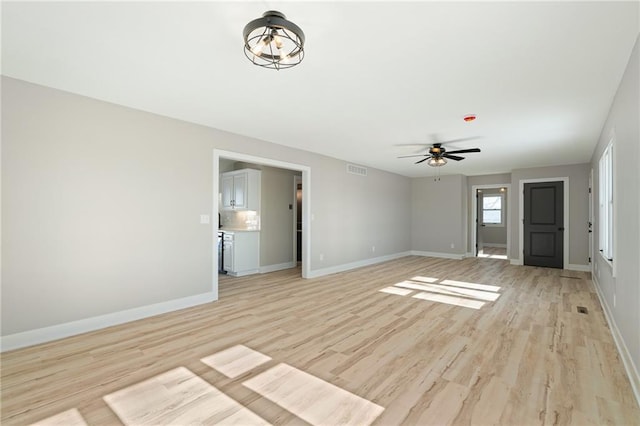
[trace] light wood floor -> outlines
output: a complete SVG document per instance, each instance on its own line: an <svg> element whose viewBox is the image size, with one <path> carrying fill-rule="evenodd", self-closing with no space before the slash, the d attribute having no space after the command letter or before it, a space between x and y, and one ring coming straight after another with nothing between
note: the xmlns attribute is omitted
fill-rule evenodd
<svg viewBox="0 0 640 426"><path fill-rule="evenodd" d="M460 261L410 256L370 267L310 280L301 280L298 269L240 278L223 277L220 282L220 301L34 347L2 354L2 425L23 425L46 419L64 424L180 424L221 422L243 424L370 424L384 425L473 424L536 425L540 424L621 425L640 424L640 413L591 282L587 273L510 265L504 260L471 258ZM577 306L587 307L588 314L577 313Z"/></svg>
<svg viewBox="0 0 640 426"><path fill-rule="evenodd" d="M497 258L506 259L507 257L506 248L500 247L491 247L485 246L478 252L478 257L487 258L485 257L493 258Z"/></svg>

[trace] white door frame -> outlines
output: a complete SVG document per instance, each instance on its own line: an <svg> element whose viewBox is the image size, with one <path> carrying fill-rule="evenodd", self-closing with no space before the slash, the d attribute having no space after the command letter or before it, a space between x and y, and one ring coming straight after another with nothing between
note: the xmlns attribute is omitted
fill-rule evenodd
<svg viewBox="0 0 640 426"><path fill-rule="evenodd" d="M523 179L519 180L519 247L518 258L512 260L512 264L524 265L524 243L523 239L524 233L524 183L554 182L563 181L563 225L564 229L563 240L563 269L567 269L569 265L569 181L569 177L553 177L549 178Z"/></svg>
<svg viewBox="0 0 640 426"><path fill-rule="evenodd" d="M311 168L307 166L273 159L218 149L213 149L213 199L212 212L214 218L219 212L219 164L220 158L224 158L233 160L246 162L284 169L294 170L302 172L303 194L302 202L303 206L302 259L302 278L308 278L310 271L310 255L311 223L310 219L311 205L310 188ZM215 255L213 261L212 278L212 291L214 295L214 300L218 300L218 266L217 255ZM218 228L212 225L212 245L214 248L213 253L217 253L217 236Z"/></svg>
<svg viewBox="0 0 640 426"><path fill-rule="evenodd" d="M511 208L509 208L509 203L511 199L511 183L506 183L504 184L498 184L476 185L472 185L472 217L471 224L474 229L472 232L471 248L473 255L472 257L477 257L476 253L477 233L477 199L476 195L478 189L485 189L506 188L507 198L507 215L506 219L507 235L507 259L509 258L511 242Z"/></svg>
<svg viewBox="0 0 640 426"><path fill-rule="evenodd" d="M594 263L595 265L594 256L594 234L593 236L594 228L594 223L593 225L594 217L594 190L593 186L594 178L594 171L591 167L589 178L589 215L588 219L589 223L588 235L589 239L589 268L592 274L594 274Z"/></svg>

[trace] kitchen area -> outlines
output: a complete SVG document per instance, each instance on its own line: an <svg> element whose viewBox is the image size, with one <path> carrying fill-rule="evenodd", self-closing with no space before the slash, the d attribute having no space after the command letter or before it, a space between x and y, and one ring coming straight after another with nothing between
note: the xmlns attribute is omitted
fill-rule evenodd
<svg viewBox="0 0 640 426"><path fill-rule="evenodd" d="M219 205L217 250L218 262L218 273L232 277L236 277L297 267L296 244L296 211L299 207L296 203L296 187L294 181L299 172L234 161L220 158L219 188L218 201Z"/></svg>

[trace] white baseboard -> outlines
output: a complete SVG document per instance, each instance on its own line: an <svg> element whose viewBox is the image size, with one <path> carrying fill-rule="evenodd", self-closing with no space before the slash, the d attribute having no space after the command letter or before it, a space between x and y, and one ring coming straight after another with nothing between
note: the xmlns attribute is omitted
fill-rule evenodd
<svg viewBox="0 0 640 426"><path fill-rule="evenodd" d="M319 269L310 271L307 278L315 278L331 274L345 271L375 264L407 256L411 254L411 252L403 252L395 254L377 257L349 263L326 268Z"/></svg>
<svg viewBox="0 0 640 426"><path fill-rule="evenodd" d="M475 257L474 253L470 252L468 252L465 254L465 258L470 258Z"/></svg>
<svg viewBox="0 0 640 426"><path fill-rule="evenodd" d="M217 294L213 292L201 294L121 311L70 322L8 335L1 337L0 352L8 351L64 338L104 328L153 316L210 302L217 300Z"/></svg>
<svg viewBox="0 0 640 426"><path fill-rule="evenodd" d="M281 270L293 268L297 266L297 262L287 262L283 263L270 265L260 267L260 273L266 273L273 272Z"/></svg>
<svg viewBox="0 0 640 426"><path fill-rule="evenodd" d="M564 269L568 270L577 271L589 272L592 270L591 269L590 265L569 264L568 264Z"/></svg>
<svg viewBox="0 0 640 426"><path fill-rule="evenodd" d="M522 259L518 258L514 258L516 259L510 259L510 263L511 265L522 266L523 264L523 263Z"/></svg>
<svg viewBox="0 0 640 426"><path fill-rule="evenodd" d="M597 295L603 308L604 313L615 343L622 360L638 405L640 405L640 375L638 372L638 366L635 365L630 353L621 334L607 303L606 299L602 293L599 283L595 274L592 274L592 278Z"/></svg>
<svg viewBox="0 0 640 426"><path fill-rule="evenodd" d="M409 253L412 255L428 257L431 257L442 258L460 260L464 258L465 254L442 253L437 252L419 251L413 250Z"/></svg>
<svg viewBox="0 0 640 426"><path fill-rule="evenodd" d="M506 244L496 243L483 243L482 245L486 247L504 248L508 247L507 246Z"/></svg>
<svg viewBox="0 0 640 426"><path fill-rule="evenodd" d="M235 272L227 271L228 276L240 277L255 274L260 273L260 269L258 268L256 269L244 270L239 272Z"/></svg>

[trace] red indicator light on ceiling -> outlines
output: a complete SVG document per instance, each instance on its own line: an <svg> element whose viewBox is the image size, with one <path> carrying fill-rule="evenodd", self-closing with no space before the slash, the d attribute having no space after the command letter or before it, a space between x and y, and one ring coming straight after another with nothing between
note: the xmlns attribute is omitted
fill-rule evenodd
<svg viewBox="0 0 640 426"><path fill-rule="evenodd" d="M462 119L466 122L470 122L475 120L476 119L476 115L470 114L472 115L467 115Z"/></svg>

